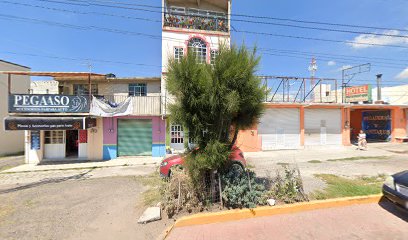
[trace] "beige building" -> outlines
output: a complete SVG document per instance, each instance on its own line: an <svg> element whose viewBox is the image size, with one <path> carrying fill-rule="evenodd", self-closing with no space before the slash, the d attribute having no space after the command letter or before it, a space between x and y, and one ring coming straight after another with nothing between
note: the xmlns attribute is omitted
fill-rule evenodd
<svg viewBox="0 0 408 240"><path fill-rule="evenodd" d="M52 80L40 80L36 81L31 81L30 89L30 93L33 94L57 94L59 93L58 88L58 81Z"/></svg>
<svg viewBox="0 0 408 240"><path fill-rule="evenodd" d="M8 115L8 83L8 75L4 74L0 74L0 136L0 156L8 155L13 154L20 153L24 152L24 131L5 131L3 119ZM13 81L15 82L10 89L12 93L28 93L30 86L30 76L13 76ZM30 68L25 66L1 60L0 61L0 71L30 71Z"/></svg>
<svg viewBox="0 0 408 240"><path fill-rule="evenodd" d="M381 100L388 104L399 105L408 105L408 84L403 85L399 85L393 86L381 87ZM322 84L314 90L315 102L320 103L342 103L342 92L340 88L336 89L330 84ZM372 85L371 92L372 100L373 102L377 101L377 89L373 83Z"/></svg>

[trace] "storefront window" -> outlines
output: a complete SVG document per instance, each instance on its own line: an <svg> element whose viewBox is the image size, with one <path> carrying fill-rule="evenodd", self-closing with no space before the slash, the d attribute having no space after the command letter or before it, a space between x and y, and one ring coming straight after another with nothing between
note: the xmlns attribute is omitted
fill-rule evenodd
<svg viewBox="0 0 408 240"><path fill-rule="evenodd" d="M145 83L135 83L133 84L129 84L129 96L146 96L147 91L147 87Z"/></svg>
<svg viewBox="0 0 408 240"><path fill-rule="evenodd" d="M89 85L87 84L73 84L73 94L76 95L89 95ZM98 88L97 84L92 84L91 87L91 94L94 95L98 95Z"/></svg>
<svg viewBox="0 0 408 240"><path fill-rule="evenodd" d="M180 125L171 125L171 143L184 143L184 138L183 127Z"/></svg>
<svg viewBox="0 0 408 240"><path fill-rule="evenodd" d="M64 131L45 131L45 144L63 144L65 142L64 139Z"/></svg>

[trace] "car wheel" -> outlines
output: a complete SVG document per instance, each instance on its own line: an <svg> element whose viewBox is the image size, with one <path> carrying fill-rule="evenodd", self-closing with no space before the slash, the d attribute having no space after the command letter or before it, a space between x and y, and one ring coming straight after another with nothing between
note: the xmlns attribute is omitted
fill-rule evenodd
<svg viewBox="0 0 408 240"><path fill-rule="evenodd" d="M244 167L241 164L237 163L233 163L230 168L230 171L234 171L235 172L239 175L243 174L245 171Z"/></svg>

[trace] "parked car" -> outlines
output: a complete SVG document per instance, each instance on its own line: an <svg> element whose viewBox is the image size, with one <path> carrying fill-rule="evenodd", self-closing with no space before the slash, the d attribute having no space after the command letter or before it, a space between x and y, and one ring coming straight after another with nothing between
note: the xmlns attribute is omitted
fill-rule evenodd
<svg viewBox="0 0 408 240"><path fill-rule="evenodd" d="M170 177L171 175L171 171L176 167L181 166L181 168L184 164L184 159L185 155L176 155L163 159L160 166L160 175L163 177ZM234 146L230 155L229 156L230 163L231 167L238 167L242 169L243 170L245 170L246 165L246 161L244 157L243 153L238 147Z"/></svg>
<svg viewBox="0 0 408 240"><path fill-rule="evenodd" d="M408 170L402 172L400 172L393 175L387 178L383 186L382 191L384 196L392 202L400 207L401 207L408 210Z"/></svg>

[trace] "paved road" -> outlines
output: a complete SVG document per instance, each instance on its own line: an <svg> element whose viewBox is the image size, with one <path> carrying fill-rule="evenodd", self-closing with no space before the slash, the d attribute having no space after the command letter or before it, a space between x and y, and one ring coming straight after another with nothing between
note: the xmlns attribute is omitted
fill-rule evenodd
<svg viewBox="0 0 408 240"><path fill-rule="evenodd" d="M313 240L342 239L388 239L405 240L408 236L408 216L396 211L391 204L385 201L379 204L376 203L372 204L354 205L345 207L322 209L291 214L276 215L268 217L261 217L237 221L210 224L176 228L175 227L166 240L202 240L207 239L218 240L234 240L279 239Z"/></svg>
<svg viewBox="0 0 408 240"><path fill-rule="evenodd" d="M133 239L137 240L156 239L173 220L166 219L144 225L137 224L137 220L145 209L142 202L142 192L148 189L138 177L131 176L95 178L89 178L85 175L78 174L65 178L58 178L45 181L21 185L0 185L0 240L63 239L73 239L77 240L86 239L113 239L122 240Z"/></svg>
<svg viewBox="0 0 408 240"><path fill-rule="evenodd" d="M368 151L359 151L352 147L338 148L336 149L302 150L275 151L256 153L250 153L246 154L249 163L258 176L263 177L274 176L277 171L282 171L282 165L296 166L299 168L304 184L304 190L308 193L325 188L325 183L320 179L315 176L315 174L331 174L349 177L368 176L376 176L380 174L390 175L408 169L408 154L404 152L408 150L408 144L392 144L390 145L380 145L371 147ZM360 160L354 160L358 158L363 158ZM382 149L387 146L387 150Z"/></svg>

